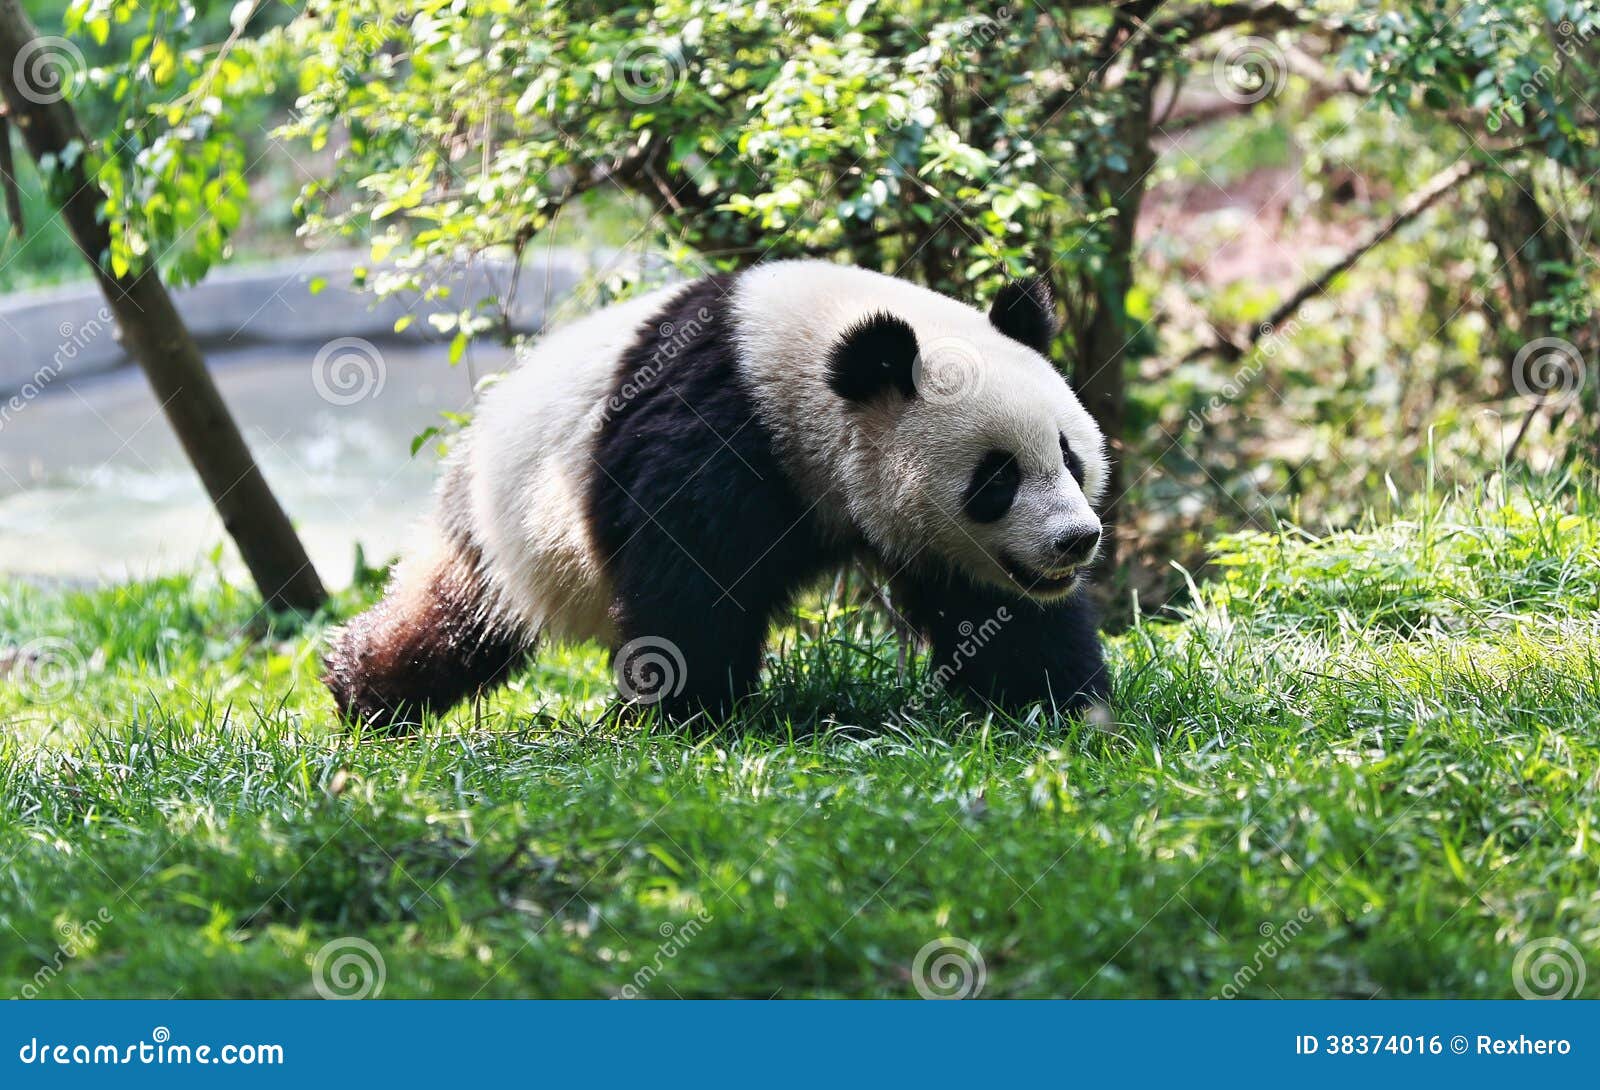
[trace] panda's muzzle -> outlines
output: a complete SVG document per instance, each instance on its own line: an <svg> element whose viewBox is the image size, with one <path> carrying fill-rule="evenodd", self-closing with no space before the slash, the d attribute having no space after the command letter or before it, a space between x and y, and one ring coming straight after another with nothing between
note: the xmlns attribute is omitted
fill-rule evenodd
<svg viewBox="0 0 1600 1090"><path fill-rule="evenodd" d="M1075 566L1085 565L1093 558L1098 549L1101 539L1101 529L1097 526L1069 528L1059 536L1054 544L1056 554L1064 563Z"/></svg>
<svg viewBox="0 0 1600 1090"><path fill-rule="evenodd" d="M1039 556L1031 557L1039 566L1022 562L1011 552L1000 553L1000 565L1010 580L1027 595L1043 598L1058 597L1071 591L1098 553L1102 535L1101 525L1085 520L1075 520L1057 531Z"/></svg>
<svg viewBox="0 0 1600 1090"><path fill-rule="evenodd" d="M1030 596L1046 598L1059 596L1070 591L1076 586L1082 571L1082 566L1074 566L1049 572L1038 571L1020 563L1004 553L1000 560L1001 567L1022 592Z"/></svg>

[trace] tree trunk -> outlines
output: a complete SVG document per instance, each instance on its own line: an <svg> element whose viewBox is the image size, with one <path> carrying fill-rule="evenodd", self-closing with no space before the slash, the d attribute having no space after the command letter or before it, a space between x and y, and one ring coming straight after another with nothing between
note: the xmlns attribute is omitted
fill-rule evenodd
<svg viewBox="0 0 1600 1090"><path fill-rule="evenodd" d="M1501 264L1498 278L1504 290L1504 300L1492 300L1484 307L1491 315L1491 331L1504 364L1501 394L1509 396L1515 392L1512 360L1527 343L1554 335L1550 315L1537 312L1537 305L1548 301L1552 280L1544 267L1548 262L1572 268L1577 262L1567 238L1533 196L1534 180L1526 167L1506 166L1503 177L1492 177L1485 189L1484 218L1487 234L1499 253Z"/></svg>
<svg viewBox="0 0 1600 1090"><path fill-rule="evenodd" d="M1129 324L1125 297L1132 286L1136 225L1154 156L1149 139L1152 99L1150 81L1141 74L1125 88L1129 100L1118 126L1119 141L1125 149L1128 166L1126 173L1103 173L1097 184L1103 200L1117 213L1108 223L1103 264L1093 282L1094 298L1086 328L1078 332L1074 379L1079 396L1108 439L1112 463L1102 518L1108 530L1108 561L1114 565L1120 557L1119 510L1128 481L1123 462L1125 449L1126 353L1137 330Z"/></svg>
<svg viewBox="0 0 1600 1090"><path fill-rule="evenodd" d="M120 329L125 346L144 371L168 419L207 490L228 534L233 538L269 608L316 609L327 597L301 542L257 466L152 261L144 271L116 277L103 265L111 243L109 229L99 216L104 194L86 177L84 154L62 167L65 146L83 136L69 103L18 85L30 66L15 63L37 34L16 0L0 0L0 95L35 161L52 154L58 165L51 180L65 224L89 263Z"/></svg>

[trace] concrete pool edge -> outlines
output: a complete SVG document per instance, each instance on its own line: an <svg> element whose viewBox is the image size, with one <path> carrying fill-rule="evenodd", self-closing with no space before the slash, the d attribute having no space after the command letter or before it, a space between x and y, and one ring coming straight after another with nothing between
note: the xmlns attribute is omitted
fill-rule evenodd
<svg viewBox="0 0 1600 1090"><path fill-rule="evenodd" d="M179 310L202 349L225 350L270 343L309 343L347 337L377 341L441 339L426 321L417 321L398 334L393 327L405 314L425 315L420 292L405 291L382 298L350 286L354 270L367 264L365 252L338 249L270 263L219 268L199 284L173 291ZM0 328L10 336L14 350L0 356L0 398L28 395L58 379L87 377L129 365L104 299L91 281L85 283L0 296ZM524 265L511 318L516 332L535 332L543 325L546 299L553 303L569 295L589 272L610 262L616 255L604 250L553 249ZM453 299L475 299L491 294L508 280L510 266L501 260L481 259L443 270L431 283L447 286ZM325 284L316 295L309 288L315 279Z"/></svg>

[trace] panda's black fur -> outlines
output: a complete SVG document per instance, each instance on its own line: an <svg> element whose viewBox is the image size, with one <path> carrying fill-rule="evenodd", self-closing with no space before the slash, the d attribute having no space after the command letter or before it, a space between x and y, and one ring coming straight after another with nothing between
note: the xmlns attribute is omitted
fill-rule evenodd
<svg viewBox="0 0 1600 1090"><path fill-rule="evenodd" d="M635 396L606 421L597 439L587 505L597 541L614 584L619 646L636 639L665 639L681 649L686 665L678 704L689 709L701 703L715 706L754 686L769 621L797 589L846 559L844 552L822 540L807 504L791 484L775 454L773 438L758 417L736 369L737 353L726 321L714 321L678 356L670 373ZM723 278L707 278L691 285L662 311L624 356L621 375L635 374L647 364L660 326L681 328L705 307L715 312L725 306L727 286Z"/></svg>
<svg viewBox="0 0 1600 1090"><path fill-rule="evenodd" d="M857 557L888 578L896 609L931 642L931 671L949 686L1011 708L1041 700L1071 710L1110 696L1095 620L1081 581L1067 593L1041 599L1001 554L1002 575L938 555L889 529L856 528L851 517L853 477L819 487L814 474L829 456L809 450L804 406L817 413L818 433L869 460L876 456L849 429L894 437L896 407L916 402L927 333L953 329L1002 380L1013 372L1056 398L1062 455L1083 487L1083 458L1103 467L1102 450L1069 450L1068 429L1081 447L1092 424L1068 392L1057 394L1031 360L1014 361L972 322L1043 354L1054 329L1053 301L1039 280L1008 285L986 316L872 273L789 262L784 273L765 273L764 295L733 277L706 277L632 311L632 335L603 376L570 396L573 409L552 410L542 426L565 442L572 464L555 464L516 436L518 397L535 406L540 376L524 375L493 418L475 424L441 482L426 555L403 564L384 600L333 635L326 680L344 717L379 727L401 726L500 683L525 662L540 635L599 638L618 649L662 645L679 655L667 687L646 697L672 716L722 710L755 687L768 629L799 591ZM545 576L516 567L517 534L544 516L583 519L582 532L537 544L580 575ZM764 317L759 306L781 307L809 273L827 286L816 293L827 343L793 345L784 335L811 330L812 315ZM520 522L503 509L505 496L561 494L532 484L534 477L582 493L575 507L546 510L532 499ZM960 518L961 496L934 496L912 513ZM589 402L591 437L580 444L557 427ZM1084 517L1064 479L1050 517ZM1008 536L1037 553L1037 527L1018 526ZM940 443L911 438L909 452L938 460ZM1031 419L1029 456L1036 456L1044 423ZM495 443L522 461L502 470ZM669 358L661 350L668 330L676 332ZM772 355L799 360L787 373ZM892 471L874 486L895 488Z"/></svg>

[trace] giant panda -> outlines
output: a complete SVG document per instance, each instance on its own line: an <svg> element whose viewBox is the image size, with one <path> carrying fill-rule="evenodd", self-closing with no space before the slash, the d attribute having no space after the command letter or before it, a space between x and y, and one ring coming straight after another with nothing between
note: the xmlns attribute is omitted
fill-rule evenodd
<svg viewBox="0 0 1600 1090"><path fill-rule="evenodd" d="M1110 685L1083 579L1102 537L1096 506L1109 477L1103 434L1046 355L1055 329L1054 300L1044 280L1011 281L984 311L893 276L821 261L779 261L660 290L598 311L548 334L483 398L473 421L446 461L426 529L403 556L381 601L332 635L325 680L345 721L386 729L408 725L506 680L543 642L595 640L611 649L621 691L675 719L720 712L756 686L768 627L799 590L854 559L863 560L891 586L893 607L931 642L931 671L949 687L1007 708L1043 701L1067 710L1106 700Z"/></svg>

